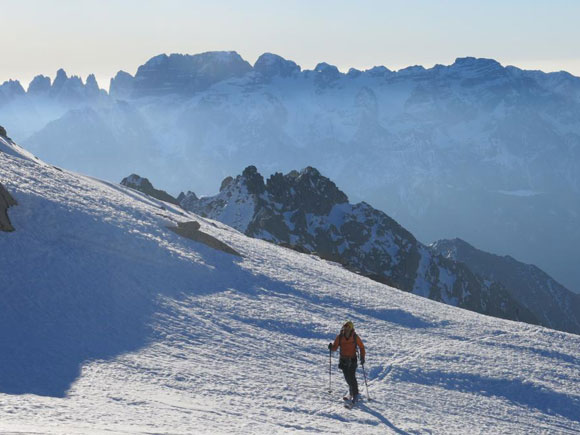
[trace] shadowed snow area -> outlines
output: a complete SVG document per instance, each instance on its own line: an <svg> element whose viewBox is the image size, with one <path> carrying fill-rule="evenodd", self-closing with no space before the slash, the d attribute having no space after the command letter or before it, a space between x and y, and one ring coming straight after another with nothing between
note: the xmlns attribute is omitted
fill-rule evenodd
<svg viewBox="0 0 580 435"><path fill-rule="evenodd" d="M405 293L348 272L335 264L245 236L229 228L118 185L112 185L0 152L0 182L18 203L7 211L16 232L0 233L0 433L280 433L293 431L335 433L577 433L580 429L580 337L530 325L483 316ZM326 347L346 319L351 319L367 348L368 397L360 367L357 376L365 400L350 411L344 408L341 397L347 388L333 354L331 388L329 393L329 353ZM201 223L200 230L231 247L242 256L232 255L180 236L168 228L189 220Z"/></svg>

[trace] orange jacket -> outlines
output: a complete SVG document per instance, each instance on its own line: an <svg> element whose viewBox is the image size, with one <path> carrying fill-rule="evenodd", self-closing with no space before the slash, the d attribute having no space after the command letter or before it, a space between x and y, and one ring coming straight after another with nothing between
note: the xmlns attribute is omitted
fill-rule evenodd
<svg viewBox="0 0 580 435"><path fill-rule="evenodd" d="M333 351L337 351L340 342L340 356L349 358L350 357L356 357L356 352L354 338L355 335L354 330L349 337L339 334L335 339L331 349ZM361 358L365 358L365 350L364 345L362 341L358 335L356 335L356 339L358 347L360 351Z"/></svg>

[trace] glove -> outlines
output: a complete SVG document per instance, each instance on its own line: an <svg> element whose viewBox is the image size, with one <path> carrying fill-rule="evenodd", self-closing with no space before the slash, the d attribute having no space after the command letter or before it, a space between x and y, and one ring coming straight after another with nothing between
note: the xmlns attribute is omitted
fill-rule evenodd
<svg viewBox="0 0 580 435"><path fill-rule="evenodd" d="M361 356L360 359L361 365L364 365L365 361L365 358Z"/></svg>
<svg viewBox="0 0 580 435"><path fill-rule="evenodd" d="M329 343L328 345L328 349L331 350L332 350L332 347L333 343Z"/></svg>

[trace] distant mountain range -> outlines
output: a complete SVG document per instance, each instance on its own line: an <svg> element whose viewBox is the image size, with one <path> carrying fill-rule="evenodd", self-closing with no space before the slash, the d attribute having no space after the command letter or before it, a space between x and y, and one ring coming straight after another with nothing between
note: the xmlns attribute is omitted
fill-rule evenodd
<svg viewBox="0 0 580 435"><path fill-rule="evenodd" d="M482 249L536 264L570 289L580 291L580 167L580 79L564 72L550 74L503 66L491 59L459 58L452 65L429 68L410 67L395 72L380 66L364 71L352 69L345 74L326 62L304 71L293 62L273 54L263 54L252 66L234 52L213 52L194 55L158 55L141 66L134 75L120 71L111 82L109 93L98 89L93 76L84 81L60 70L54 80L39 75L26 90L15 80L0 85L0 120L14 138L48 162L114 181L132 172L147 174L168 192L177 192L184 186L192 186L197 193L210 194L223 177L257 164L267 175L313 165L341 185L354 201L367 200L411 230L424 243L459 237Z"/></svg>
<svg viewBox="0 0 580 435"><path fill-rule="evenodd" d="M312 254L341 264L348 269L399 289L451 305L498 317L534 323L569 332L580 333L580 296L573 294L536 267L522 264L510 258L499 257L479 251L462 241L440 241L430 246L423 245L408 231L387 215L366 203L350 204L345 194L330 180L311 167L286 174L276 173L266 181L254 166L249 166L240 176L224 178L218 195L199 198L194 192L183 193L168 202L178 202L185 210L220 221L252 237L263 239L308 254ZM167 193L154 188L148 180L134 174L122 180L122 184L167 201Z"/></svg>

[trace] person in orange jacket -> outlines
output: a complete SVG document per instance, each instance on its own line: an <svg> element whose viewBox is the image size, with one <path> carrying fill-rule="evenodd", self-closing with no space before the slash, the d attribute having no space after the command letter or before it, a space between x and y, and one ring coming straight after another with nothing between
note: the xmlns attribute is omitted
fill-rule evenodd
<svg viewBox="0 0 580 435"><path fill-rule="evenodd" d="M357 401L359 395L358 384L356 377L357 359L357 348L359 349L360 355L360 362L364 367L365 357L365 348L363 343L359 336L354 332L354 326L352 321L347 321L343 326L339 335L337 335L333 343L329 343L328 348L332 351L336 351L340 346L340 354L339 367L343 372L346 381L349 387L350 397L345 397L345 400Z"/></svg>

